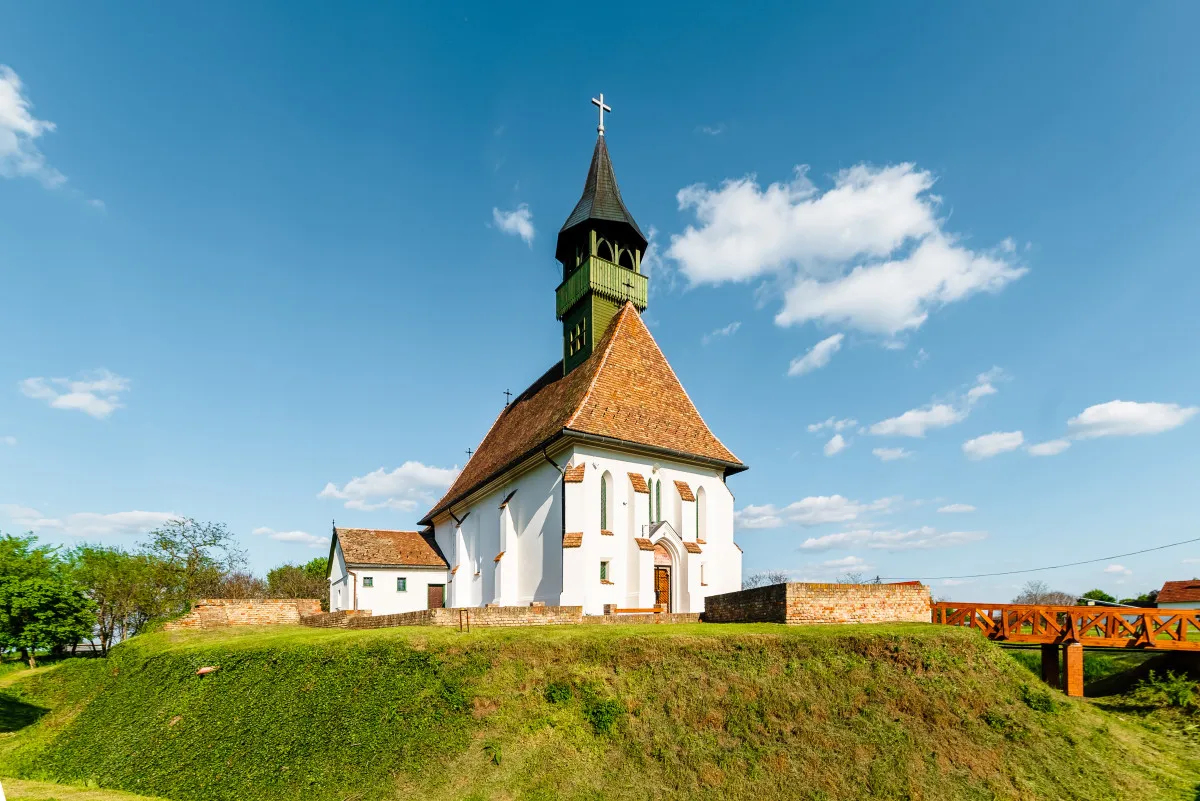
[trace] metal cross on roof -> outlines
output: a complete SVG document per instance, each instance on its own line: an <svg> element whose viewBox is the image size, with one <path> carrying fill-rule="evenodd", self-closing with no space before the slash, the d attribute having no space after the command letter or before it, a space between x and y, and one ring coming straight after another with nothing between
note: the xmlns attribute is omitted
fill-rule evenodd
<svg viewBox="0 0 1200 801"><path fill-rule="evenodd" d="M468 460L469 460L473 453L473 449L469 448L467 449L466 450L466 455L468 456Z"/></svg>
<svg viewBox="0 0 1200 801"><path fill-rule="evenodd" d="M591 100L592 104L597 106L599 110L599 119L598 132L600 136L603 136L605 131L604 122L604 115L605 111L611 112L612 108L604 103L604 97L603 93L600 93L599 98L594 98Z"/></svg>
<svg viewBox="0 0 1200 801"><path fill-rule="evenodd" d="M506 389L503 394L505 394L506 398L506 406L509 405L512 393L508 390Z"/></svg>

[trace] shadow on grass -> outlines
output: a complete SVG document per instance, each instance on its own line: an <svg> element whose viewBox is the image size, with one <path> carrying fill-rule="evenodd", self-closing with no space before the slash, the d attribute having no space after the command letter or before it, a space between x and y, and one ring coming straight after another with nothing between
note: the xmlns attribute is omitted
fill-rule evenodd
<svg viewBox="0 0 1200 801"><path fill-rule="evenodd" d="M0 694L0 733L9 733L17 731L36 722L50 710L35 705L29 704L7 695Z"/></svg>

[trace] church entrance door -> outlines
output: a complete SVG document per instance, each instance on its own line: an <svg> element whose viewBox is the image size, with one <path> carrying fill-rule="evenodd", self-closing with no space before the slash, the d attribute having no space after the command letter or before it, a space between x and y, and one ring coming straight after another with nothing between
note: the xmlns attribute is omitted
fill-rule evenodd
<svg viewBox="0 0 1200 801"><path fill-rule="evenodd" d="M667 612L671 611L670 605L671 587L671 571L670 567L657 566L654 569L654 579L655 601L656 606L665 605Z"/></svg>
<svg viewBox="0 0 1200 801"><path fill-rule="evenodd" d="M441 584L429 584L427 594L427 608L431 609L444 608L445 604L445 585Z"/></svg>

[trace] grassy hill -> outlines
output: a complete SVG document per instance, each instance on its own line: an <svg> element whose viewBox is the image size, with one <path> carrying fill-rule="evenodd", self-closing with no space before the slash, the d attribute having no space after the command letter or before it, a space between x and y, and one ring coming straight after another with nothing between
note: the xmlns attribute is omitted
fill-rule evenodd
<svg viewBox="0 0 1200 801"><path fill-rule="evenodd" d="M146 635L116 648L107 660L78 660L0 678L0 742L0 775L97 786L183 801L334 798L587 799L695 798L906 799L1195 799L1200 778L1200 748L1191 740L1047 690L1018 662L970 631L915 625L786 628L772 625L600 626L475 631L391 629L358 632L286 628ZM194 672L207 664L221 669L202 679Z"/></svg>

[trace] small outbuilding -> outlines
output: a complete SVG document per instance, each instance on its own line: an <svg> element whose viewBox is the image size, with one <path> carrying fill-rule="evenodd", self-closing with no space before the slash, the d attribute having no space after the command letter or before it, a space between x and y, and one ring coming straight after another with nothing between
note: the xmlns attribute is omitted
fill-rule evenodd
<svg viewBox="0 0 1200 801"><path fill-rule="evenodd" d="M435 542L431 530L416 531L334 528L329 563L330 611L369 610L375 615L395 614L445 606L445 589L449 579L449 566Z"/></svg>
<svg viewBox="0 0 1200 801"><path fill-rule="evenodd" d="M1171 581L1165 582L1157 597L1157 606L1161 609L1200 609L1200 578L1186 581Z"/></svg>

